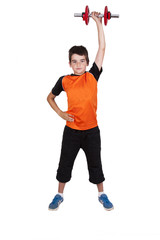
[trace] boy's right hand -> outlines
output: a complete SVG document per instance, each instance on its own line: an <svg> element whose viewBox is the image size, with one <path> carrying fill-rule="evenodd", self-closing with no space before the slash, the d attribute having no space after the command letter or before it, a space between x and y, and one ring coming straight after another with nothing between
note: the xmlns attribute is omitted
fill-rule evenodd
<svg viewBox="0 0 160 240"><path fill-rule="evenodd" d="M100 18L97 16L101 14L98 12L94 12L96 11L92 12L91 18L92 17L98 25L100 22L102 25L102 18L100 16Z"/></svg>
<svg viewBox="0 0 160 240"><path fill-rule="evenodd" d="M69 114L66 112L60 111L59 116L63 119L67 121L72 122L74 121L74 116L70 114Z"/></svg>

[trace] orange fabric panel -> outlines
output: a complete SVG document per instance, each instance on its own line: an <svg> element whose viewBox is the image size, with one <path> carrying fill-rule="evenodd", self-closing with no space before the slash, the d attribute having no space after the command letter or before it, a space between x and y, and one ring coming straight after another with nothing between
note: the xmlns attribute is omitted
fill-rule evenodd
<svg viewBox="0 0 160 240"><path fill-rule="evenodd" d="M68 109L67 113L74 115L74 122L70 122L66 121L66 125L74 129L81 130L86 130L97 126L97 113L96 115L97 107L97 81L91 73L87 72L79 76L71 75L69 75L65 76L62 81L63 88L65 91L67 95L68 103Z"/></svg>

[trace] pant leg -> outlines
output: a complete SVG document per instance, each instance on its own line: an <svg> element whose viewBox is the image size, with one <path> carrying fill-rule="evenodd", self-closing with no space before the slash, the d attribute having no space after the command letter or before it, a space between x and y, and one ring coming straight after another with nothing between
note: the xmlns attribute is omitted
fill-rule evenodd
<svg viewBox="0 0 160 240"><path fill-rule="evenodd" d="M67 126L65 126L63 134L60 159L58 168L57 173L56 179L60 182L68 182L71 178L72 171L75 159L79 151L80 147L80 139L78 134L72 129Z"/></svg>
<svg viewBox="0 0 160 240"><path fill-rule="evenodd" d="M84 150L87 160L88 167L89 173L89 181L95 184L98 184L104 181L105 180L102 168L101 157L101 144L100 131L98 125L97 127L89 130L85 133L82 144L82 149Z"/></svg>

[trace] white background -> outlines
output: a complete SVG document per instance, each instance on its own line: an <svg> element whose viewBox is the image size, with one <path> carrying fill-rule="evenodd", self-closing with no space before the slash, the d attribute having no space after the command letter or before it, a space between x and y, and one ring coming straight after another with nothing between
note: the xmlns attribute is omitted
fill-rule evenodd
<svg viewBox="0 0 160 240"><path fill-rule="evenodd" d="M0 7L0 138L1 142L0 161L0 196L1 239L6 240L12 239L35 240L90 239L95 240L114 239L159 240L160 236L159 224L160 220L159 168L160 154L160 82L159 63L160 59L159 10L158 0L148 1L107 0L97 1L93 0L83 1L24 0L18 1L0 0ZM74 45L83 45L88 48L90 60L90 68L94 60L98 47L96 23L91 18L88 26L79 18L74 18L74 12L83 12L87 3L91 11L96 10L103 13L106 4L111 12L120 14L120 19L111 19L104 28L106 39L106 53L103 66L103 71L98 84L98 121L101 133L102 149L102 160L105 177L104 190L116 208L108 213L98 201L97 186L88 182L88 171L84 153L81 149L75 162L71 181L67 184L64 193L64 201L57 212L48 212L48 206L58 189L58 183L56 179L56 172L59 160L62 136L65 123L51 108L46 100L49 93L60 76L72 73L71 69L68 64L68 49ZM67 99L64 91L55 99L58 105L63 111L67 111Z"/></svg>

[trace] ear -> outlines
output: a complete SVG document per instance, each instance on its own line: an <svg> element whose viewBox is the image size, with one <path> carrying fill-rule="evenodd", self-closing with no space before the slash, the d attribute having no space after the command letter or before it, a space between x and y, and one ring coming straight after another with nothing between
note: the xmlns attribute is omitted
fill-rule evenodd
<svg viewBox="0 0 160 240"><path fill-rule="evenodd" d="M71 64L69 60L69 65L71 68Z"/></svg>

